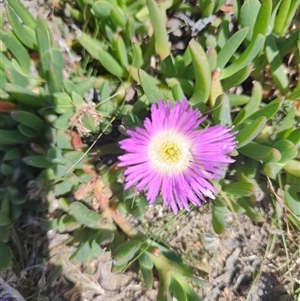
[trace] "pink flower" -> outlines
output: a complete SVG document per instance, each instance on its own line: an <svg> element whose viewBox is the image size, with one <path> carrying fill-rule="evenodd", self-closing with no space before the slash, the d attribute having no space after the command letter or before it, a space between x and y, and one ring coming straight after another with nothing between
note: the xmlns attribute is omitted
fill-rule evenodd
<svg viewBox="0 0 300 301"><path fill-rule="evenodd" d="M126 132L130 137L120 141L120 147L125 151L124 155L119 156L119 166L124 167L125 189L134 187L139 191L146 191L146 197L150 204L155 203L157 196L161 194L164 206L170 206L175 214L181 209L190 210L189 201L199 207L206 197L213 199L217 191L209 180L224 177L224 167L235 161L226 155L234 150L236 145L234 134L230 132L231 128L217 125L204 129L199 129L199 126L207 117L200 117L200 111L190 107L186 99L181 102L176 101L174 105L169 101L164 104L162 100L151 106L151 117L145 119L143 128L139 127Z"/></svg>

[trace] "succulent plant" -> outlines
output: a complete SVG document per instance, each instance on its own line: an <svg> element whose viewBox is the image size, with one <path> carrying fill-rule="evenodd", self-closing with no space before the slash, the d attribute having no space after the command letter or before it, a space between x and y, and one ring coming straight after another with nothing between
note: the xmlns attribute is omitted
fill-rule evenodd
<svg viewBox="0 0 300 301"><path fill-rule="evenodd" d="M0 31L1 58L0 63L0 180L0 270L10 266L12 255L9 247L10 230L24 209L34 210L46 202L50 204L49 211L59 209L60 214L46 223L48 227L62 233L67 232L72 234L71 242L78 247L70 259L78 263L99 257L107 246L113 253L115 262L113 270L119 273L136 260L148 289L153 285L153 267L159 272L160 284L157 300L169 300L173 294L178 300L201 300L185 279L200 281L176 254L145 233L140 232L127 221L126 216L130 214L138 219L143 220L148 203L142 192L132 189L124 190L122 171L116 159L122 152L118 144L128 129L141 127L150 107L161 99L180 100L186 95L191 106L210 116L203 125L207 127L218 124L235 128L237 144L236 150L231 154L236 160L230 166L225 177L212 183L218 192L215 200L211 202L213 227L218 234L226 230L225 216L228 211L248 215L253 221L262 222L265 218L257 207L266 194L271 196L280 188L287 210L288 222L299 230L300 208L299 198L300 184L300 154L299 107L300 85L293 74L286 73L287 58L299 63L299 29L292 25L299 13L299 0L277 2L266 0L261 3L257 0L233 1L235 28L231 27L230 14L218 13L225 1L198 1L198 6L176 1L166 1L159 4L153 0L123 1L104 1L76 0L76 6L71 6L68 1L62 1L65 13L76 21L72 50L82 57L79 74L74 73L64 77L64 55L54 39L46 21L38 17L36 21L18 0L8 0L6 14L11 28ZM173 10L188 12L193 16L214 17L205 30L189 41L181 53L172 52L168 40L166 14ZM264 190L262 183L273 185L273 190ZM243 95L237 92L240 86L244 86ZM269 79L271 89L264 83L265 79ZM101 160L95 162L95 156Z"/></svg>

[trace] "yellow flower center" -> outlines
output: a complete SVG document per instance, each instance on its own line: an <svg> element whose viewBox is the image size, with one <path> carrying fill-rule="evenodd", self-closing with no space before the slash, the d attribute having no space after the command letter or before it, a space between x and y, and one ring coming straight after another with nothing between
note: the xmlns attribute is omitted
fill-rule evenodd
<svg viewBox="0 0 300 301"><path fill-rule="evenodd" d="M148 147L148 152L149 162L154 169L164 174L171 175L178 174L183 171L186 170L192 157L191 152L191 141L184 136L180 133L173 131L166 130L158 134L152 138Z"/></svg>
<svg viewBox="0 0 300 301"><path fill-rule="evenodd" d="M180 148L179 148L177 144L170 142L165 142L161 147L159 151L159 153L161 157L165 162L170 163L174 163L179 161L181 154Z"/></svg>

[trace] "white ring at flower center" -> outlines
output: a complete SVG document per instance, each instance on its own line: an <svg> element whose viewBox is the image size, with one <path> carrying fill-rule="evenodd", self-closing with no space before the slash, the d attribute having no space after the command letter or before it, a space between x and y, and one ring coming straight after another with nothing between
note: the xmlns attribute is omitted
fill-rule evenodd
<svg viewBox="0 0 300 301"><path fill-rule="evenodd" d="M191 159L191 141L185 137L180 133L173 131L163 131L152 138L148 147L148 155L151 166L155 169L159 171L164 174L171 175L178 174L183 171L186 170Z"/></svg>

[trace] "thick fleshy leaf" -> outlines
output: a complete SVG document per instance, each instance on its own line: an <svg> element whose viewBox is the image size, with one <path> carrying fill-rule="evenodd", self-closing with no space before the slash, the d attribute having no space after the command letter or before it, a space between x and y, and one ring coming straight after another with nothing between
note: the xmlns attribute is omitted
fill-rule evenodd
<svg viewBox="0 0 300 301"><path fill-rule="evenodd" d="M26 76L24 76L22 70L20 70L20 66L18 66L18 64L13 58L11 66L5 68L5 73L8 81L14 84L18 85L22 87L26 87L29 83L29 78Z"/></svg>
<svg viewBox="0 0 300 301"><path fill-rule="evenodd" d="M153 262L151 261L151 257L146 253L148 252L143 252L139 255L138 259L140 268L145 284L148 289L152 289L153 285L153 271L152 273L153 266Z"/></svg>
<svg viewBox="0 0 300 301"><path fill-rule="evenodd" d="M11 25L14 32L14 33L21 42L28 48L37 50L37 42L34 30L20 22L20 21L14 10L9 5L7 8L7 14L10 24Z"/></svg>
<svg viewBox="0 0 300 301"><path fill-rule="evenodd" d="M208 99L210 91L211 83L211 74L210 69L205 52L199 43L194 40L190 41L189 46L193 63L195 75L195 83L194 92L189 102L193 105L203 102L206 103Z"/></svg>
<svg viewBox="0 0 300 301"><path fill-rule="evenodd" d="M244 82L250 75L253 69L253 65L251 64L250 64L231 76L222 80L222 85L224 90L227 90Z"/></svg>
<svg viewBox="0 0 300 301"><path fill-rule="evenodd" d="M123 39L119 36L116 36L113 41L113 45L117 55L117 57L122 67L125 68L128 66L128 60L126 47Z"/></svg>
<svg viewBox="0 0 300 301"><path fill-rule="evenodd" d="M28 156L23 158L23 161L28 165L35 167L41 168L45 168L52 167L53 165L49 160L45 158L46 157L42 155L39 155L35 156Z"/></svg>
<svg viewBox="0 0 300 301"><path fill-rule="evenodd" d="M214 71L213 70L212 76L210 93L209 98L210 105L211 107L215 107L215 103L218 97L225 97L221 95L223 94L223 88L219 78L220 72L218 69Z"/></svg>
<svg viewBox="0 0 300 301"><path fill-rule="evenodd" d="M275 36L271 35L267 37L265 50L266 52L266 56L271 68L271 72L273 79L276 84L276 85L281 92L284 93L288 90L289 85L289 81L288 77L285 73L285 67L280 57L280 54L276 44Z"/></svg>
<svg viewBox="0 0 300 301"><path fill-rule="evenodd" d="M0 226L7 226L11 224L11 221L8 213L2 210L0 210Z"/></svg>
<svg viewBox="0 0 300 301"><path fill-rule="evenodd" d="M289 7L288 13L281 29L280 34L282 36L284 36L286 32L290 26L293 20L293 18L297 15L295 15L300 4L300 0L293 0L295 1L291 1L291 3Z"/></svg>
<svg viewBox="0 0 300 301"><path fill-rule="evenodd" d="M254 82L252 92L252 94L248 102L240 111L236 116L234 119L233 124L237 125L247 118L247 117L256 112L261 102L263 89L262 91L262 85L258 82Z"/></svg>
<svg viewBox="0 0 300 301"><path fill-rule="evenodd" d="M260 161L260 160L264 162L277 162L281 159L281 155L279 151L277 149L267 146L253 142L251 142L246 145L240 148L239 151L240 152L245 155L255 160Z"/></svg>
<svg viewBox="0 0 300 301"><path fill-rule="evenodd" d="M251 116L247 117L247 120L254 120L258 118L263 116L267 118L267 120L268 120L274 116L278 111L282 105L283 103L284 98L281 97L274 100L259 110L258 110L250 115Z"/></svg>
<svg viewBox="0 0 300 301"><path fill-rule="evenodd" d="M34 93L28 89L22 87L14 84L10 84L6 83L5 86L5 90L11 97L15 99L18 103L37 108L43 107L47 105L47 102L41 97L37 94Z"/></svg>
<svg viewBox="0 0 300 301"><path fill-rule="evenodd" d="M20 144L29 140L28 137L26 137L23 135L17 130L6 130L0 129L0 141L2 145L7 145Z"/></svg>
<svg viewBox="0 0 300 301"><path fill-rule="evenodd" d="M11 111L11 116L12 116L14 120L18 121L19 123L31 128L40 133L44 131L45 125L44 121L35 114L33 114L27 111L20 110L16 110L12 112Z"/></svg>
<svg viewBox="0 0 300 301"><path fill-rule="evenodd" d="M268 28L272 11L272 0L263 0L261 4L257 17L257 18L253 19L255 20L255 24L254 25L252 39L255 39L259 33L260 34L261 34L266 37L266 36L268 32Z"/></svg>
<svg viewBox="0 0 300 301"><path fill-rule="evenodd" d="M238 142L237 148L240 148L246 145L250 142L261 132L267 121L268 120L264 117L259 117L251 123L239 130L238 134L236 135L236 139Z"/></svg>
<svg viewBox="0 0 300 301"><path fill-rule="evenodd" d="M285 163L290 160L295 158L298 154L298 151L294 144L291 141L282 139L274 143L272 146L280 151L281 155L281 161L280 159L279 163Z"/></svg>
<svg viewBox="0 0 300 301"><path fill-rule="evenodd" d="M155 80L149 75L144 71L141 68L139 71L139 77L141 84L142 87L150 103L150 104L155 103L156 103L160 100L158 99L164 99L164 97L163 95L158 88L155 83Z"/></svg>
<svg viewBox="0 0 300 301"><path fill-rule="evenodd" d="M253 221L259 222L263 222L265 220L263 216L257 211L251 202L247 199L242 197L237 200L237 204L241 206L245 210L245 214L250 217Z"/></svg>
<svg viewBox="0 0 300 301"><path fill-rule="evenodd" d="M261 50L264 43L264 36L260 34L258 34L258 36L253 40L251 42L244 52L241 54L239 58L230 65L221 71L221 79L223 79L231 76L245 67L250 64L260 51Z"/></svg>
<svg viewBox="0 0 300 301"><path fill-rule="evenodd" d="M294 214L300 218L300 202L299 197L298 197L296 188L294 186L286 185L284 191L284 199L285 203L287 206Z"/></svg>
<svg viewBox="0 0 300 301"><path fill-rule="evenodd" d="M132 62L132 66L136 68L140 68L143 64L143 55L141 47L139 43L135 43L132 45L133 57Z"/></svg>
<svg viewBox="0 0 300 301"><path fill-rule="evenodd" d="M154 0L146 0L147 5L148 7L150 18L151 19L154 33L155 45L155 49L157 53L161 58L162 59L166 58L170 53L170 49L168 43L168 37L166 29L166 15L163 7L162 6L158 6L157 2Z"/></svg>
<svg viewBox="0 0 300 301"><path fill-rule="evenodd" d="M170 289L172 293L173 293L177 300L188 301L185 290L184 290L179 281L174 277L172 277L170 285Z"/></svg>
<svg viewBox="0 0 300 301"><path fill-rule="evenodd" d="M286 139L291 141L295 146L298 149L300 146L300 128L297 128L295 129L288 135Z"/></svg>
<svg viewBox="0 0 300 301"><path fill-rule="evenodd" d="M110 11L110 17L113 24L122 28L126 27L127 19L124 13L125 12L125 8L124 10L120 9L117 5Z"/></svg>
<svg viewBox="0 0 300 301"><path fill-rule="evenodd" d="M70 205L70 207L71 211L75 218L81 223L85 225L90 228L96 229L100 229L104 227L105 222L102 216L98 213L94 211L89 209L83 204L79 202L75 202Z"/></svg>
<svg viewBox="0 0 300 301"><path fill-rule="evenodd" d="M36 25L36 21L25 6L24 6L22 2L18 0L8 0L9 5L11 6L16 13L24 23L26 25L32 29L35 29Z"/></svg>
<svg viewBox="0 0 300 301"><path fill-rule="evenodd" d="M141 239L137 238L120 244L114 251L114 265L117 266L121 266L128 263L136 254L137 253L141 246Z"/></svg>
<svg viewBox="0 0 300 301"><path fill-rule="evenodd" d="M14 57L18 62L24 74L29 74L30 65L30 61L31 61L28 53L24 46L16 39L14 35L8 32L4 32L0 31L0 38L9 50L10 50Z"/></svg>
<svg viewBox="0 0 300 301"><path fill-rule="evenodd" d="M219 200L215 200L214 203L213 207L212 220L212 224L215 232L219 234L223 232L226 228L225 218L228 210L226 206L221 202Z"/></svg>
<svg viewBox="0 0 300 301"><path fill-rule="evenodd" d="M253 184L245 182L234 182L224 186L223 188L225 192L239 196L248 196L252 195L255 189L255 188L253 185Z"/></svg>
<svg viewBox="0 0 300 301"><path fill-rule="evenodd" d="M274 27L273 32L279 36L283 36L290 25L293 18L298 7L299 7L300 1L298 0L285 0L281 1L279 9L274 22Z"/></svg>
<svg viewBox="0 0 300 301"><path fill-rule="evenodd" d="M88 262L95 258L99 258L102 252L102 250L100 246L97 242L96 240L92 239L86 241L78 247L78 249L74 252L70 258L74 263Z"/></svg>
<svg viewBox="0 0 300 301"><path fill-rule="evenodd" d="M12 253L8 247L4 242L0 241L0 252L1 256L0 265L0 271L4 270L5 269L10 266L10 265L12 261L13 257Z"/></svg>
<svg viewBox="0 0 300 301"><path fill-rule="evenodd" d="M228 98L225 94L221 94L216 100L213 112L213 117L214 121L216 124L220 124L226 126L231 126L232 124L231 116L230 111L231 106Z"/></svg>
<svg viewBox="0 0 300 301"><path fill-rule="evenodd" d="M51 32L47 25L46 21L41 18L38 18L37 21L36 35L38 43L39 53L44 77L47 81L48 87L51 93L59 92L62 91L63 81L63 76L62 71L64 67L64 62L63 57L61 52L58 48L53 46L53 40Z"/></svg>
<svg viewBox="0 0 300 301"><path fill-rule="evenodd" d="M237 31L226 43L221 49L219 53L218 52L217 64L217 68L222 69L224 68L236 51L241 44L244 40L250 28L246 27Z"/></svg>
<svg viewBox="0 0 300 301"><path fill-rule="evenodd" d="M295 107L291 107L284 118L283 119L280 123L280 124L277 129L278 136L282 134L290 131L293 127L295 120L296 115L296 111ZM299 138L300 140L300 137Z"/></svg>
<svg viewBox="0 0 300 301"><path fill-rule="evenodd" d="M296 160L290 160L285 164L283 168L285 171L298 178L300 178L300 161Z"/></svg>
<svg viewBox="0 0 300 301"><path fill-rule="evenodd" d="M251 42L253 34L254 28L256 23L259 10L261 6L260 2L257 0L246 0L241 7L239 18L240 24L244 27L248 27L249 29L248 33L247 34L247 40Z"/></svg>

